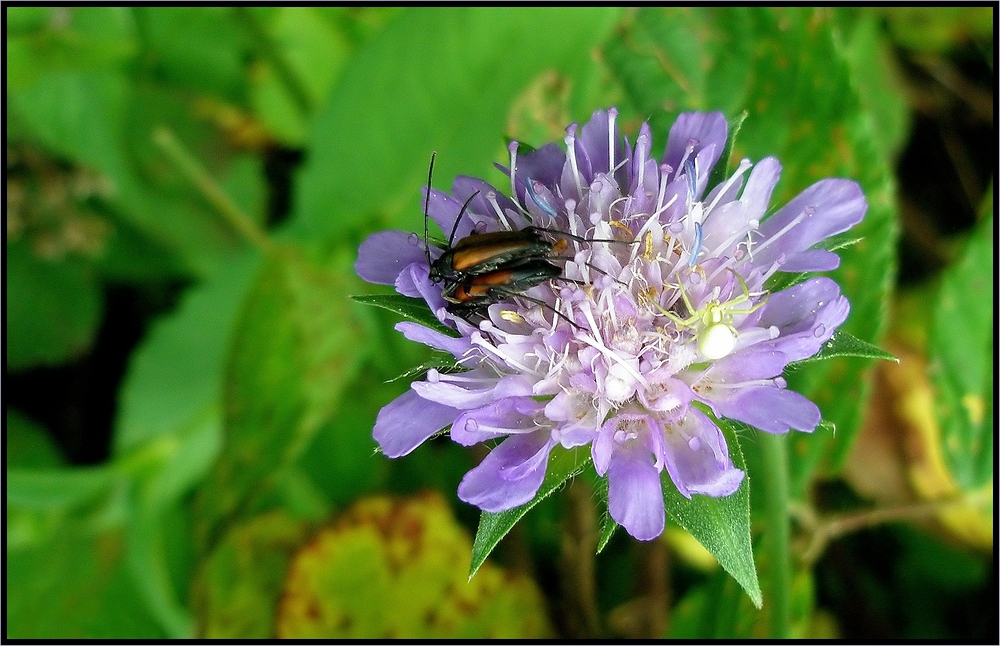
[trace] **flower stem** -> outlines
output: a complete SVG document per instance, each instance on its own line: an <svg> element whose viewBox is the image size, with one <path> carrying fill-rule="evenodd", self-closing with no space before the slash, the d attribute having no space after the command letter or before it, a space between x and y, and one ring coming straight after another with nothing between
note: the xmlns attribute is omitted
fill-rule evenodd
<svg viewBox="0 0 1000 646"><path fill-rule="evenodd" d="M169 129L161 126L154 129L153 136L154 143L161 149L174 165L188 180L192 182L206 199L234 229L262 251L267 251L271 246L271 242L266 233L245 213L235 204L191 153L183 145Z"/></svg>
<svg viewBox="0 0 1000 646"><path fill-rule="evenodd" d="M770 614L771 625L770 636L775 639L784 639L788 637L790 622L790 592L791 582L789 501L787 451L787 436L759 433L761 452L765 465L761 478L764 491L766 527L765 543L768 554L770 589L768 594L772 606Z"/></svg>

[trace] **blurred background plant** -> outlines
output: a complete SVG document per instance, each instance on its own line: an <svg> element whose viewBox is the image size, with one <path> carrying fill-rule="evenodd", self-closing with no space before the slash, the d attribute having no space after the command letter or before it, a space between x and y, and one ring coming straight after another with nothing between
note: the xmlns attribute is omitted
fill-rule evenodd
<svg viewBox="0 0 1000 646"><path fill-rule="evenodd" d="M679 527L644 545L618 532L598 558L593 486L584 476L535 507L466 584L477 512L454 498L457 482L479 457L446 441L430 443L399 462L375 454L371 431L376 411L407 387L392 379L428 357L392 330L393 315L353 303L347 296L372 290L351 272L357 246L371 230L421 228L420 193L431 151L438 153L434 185L446 190L457 173L501 180L491 163L505 159L505 136L537 144L561 138L564 125L616 104L630 135L649 119L659 147L678 111L748 111L735 156L777 155L785 168L775 204L824 176L851 176L865 188L870 210L835 277L853 302L847 330L900 356L899 365L836 358L795 372L789 382L818 403L837 429L789 438L795 560L787 635L865 640L922 638L995 641L996 569L993 553L995 89L992 7L848 9L157 8L48 7L6 7L6 526L7 638L320 637L767 637L774 629L766 552L756 554L765 607L760 611L702 547ZM761 456L752 435L741 442L752 478ZM754 546L768 539L764 519L753 512Z"/></svg>

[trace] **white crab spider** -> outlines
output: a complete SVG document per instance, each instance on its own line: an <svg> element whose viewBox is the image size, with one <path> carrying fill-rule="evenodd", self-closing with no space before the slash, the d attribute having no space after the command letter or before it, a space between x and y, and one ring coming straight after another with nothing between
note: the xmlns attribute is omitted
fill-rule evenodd
<svg viewBox="0 0 1000 646"><path fill-rule="evenodd" d="M698 352L707 360L714 361L729 355L735 347L739 334L732 324L734 315L748 315L760 309L767 301L766 297L748 309L738 310L734 307L750 300L750 294L744 279L736 272L730 269L740 282L742 293L734 298L721 304L715 297L703 309L695 310L687 296L682 284L678 283L678 287L687 310L692 313L688 318L684 319L654 303L662 313L680 327L696 328L695 336Z"/></svg>

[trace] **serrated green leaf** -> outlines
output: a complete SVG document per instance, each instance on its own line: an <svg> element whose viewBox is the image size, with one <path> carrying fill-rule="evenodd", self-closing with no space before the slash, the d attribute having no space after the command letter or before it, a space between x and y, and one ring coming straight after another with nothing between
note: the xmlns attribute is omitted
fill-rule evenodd
<svg viewBox="0 0 1000 646"><path fill-rule="evenodd" d="M983 200L984 216L969 239L962 257L944 273L934 310L928 347L929 375L936 391L935 408L940 429L940 445L945 460L955 480L967 491L988 483L993 475L993 463L995 393L994 389L995 283L994 247L996 239L992 189Z"/></svg>
<svg viewBox="0 0 1000 646"><path fill-rule="evenodd" d="M900 359L878 347L855 337L839 328L822 347L819 352L811 357L788 364L787 369L794 370L800 366L814 362L837 357L856 357L894 361L898 363Z"/></svg>
<svg viewBox="0 0 1000 646"><path fill-rule="evenodd" d="M439 150L436 176L449 180L460 173L477 175L492 168L488 163L499 148L511 101L539 74L553 68L564 73L593 66L584 52L608 33L620 12L612 8L527 7L514 10L496 7L437 7L406 9L361 48L347 64L327 104L314 118L306 164L296 188L296 209L292 225L299 235L330 240L359 225L369 226L374 213L389 219L411 205L416 207L416 189L426 176L426 162L432 150ZM415 207L403 220L413 226L420 220Z"/></svg>
<svg viewBox="0 0 1000 646"><path fill-rule="evenodd" d="M213 544L226 524L239 516L293 464L321 426L331 418L342 393L357 368L362 342L360 328L351 313L347 292L347 253L342 253L321 265L303 258L296 249L279 247L264 265L241 312L231 346L224 389L225 405L225 441L219 460L196 500L196 534L202 548Z"/></svg>
<svg viewBox="0 0 1000 646"><path fill-rule="evenodd" d="M754 564L754 558L750 535L749 474L745 477L738 490L728 497L716 498L700 495L685 498L671 481L665 469L662 474L665 507L670 518L697 539L719 562L726 571L740 584L758 609L762 604L762 596ZM735 430L737 426L728 420L722 419L717 422L725 437L734 466L745 471L746 467Z"/></svg>
<svg viewBox="0 0 1000 646"><path fill-rule="evenodd" d="M416 322L453 337L459 336L455 330L444 325L430 310L426 302L422 299L408 297L400 294L388 294L386 295L352 295L351 299L357 302L382 308Z"/></svg>
<svg viewBox="0 0 1000 646"><path fill-rule="evenodd" d="M529 510L547 497L569 479L577 475L592 462L589 450L581 448L567 449L557 446L551 452L544 480L538 492L533 500L518 507L498 513L482 512L473 545L470 572L471 579L498 543Z"/></svg>

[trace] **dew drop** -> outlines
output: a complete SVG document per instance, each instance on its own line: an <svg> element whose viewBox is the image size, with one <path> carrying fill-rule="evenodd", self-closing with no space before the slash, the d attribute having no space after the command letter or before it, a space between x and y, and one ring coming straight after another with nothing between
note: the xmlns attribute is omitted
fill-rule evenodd
<svg viewBox="0 0 1000 646"><path fill-rule="evenodd" d="M814 337L819 338L823 337L826 332L826 328L824 324L820 324L814 329L813 333Z"/></svg>
<svg viewBox="0 0 1000 646"><path fill-rule="evenodd" d="M473 419L468 419L465 424L465 430L469 432L477 432L479 428L477 421Z"/></svg>
<svg viewBox="0 0 1000 646"><path fill-rule="evenodd" d="M687 441L688 447L692 450L690 451L696 452L700 450L701 446L701 440L697 437L692 437Z"/></svg>
<svg viewBox="0 0 1000 646"><path fill-rule="evenodd" d="M420 244L420 240L419 236L415 233L411 233L407 238L407 240L410 245L417 246Z"/></svg>
<svg viewBox="0 0 1000 646"><path fill-rule="evenodd" d="M434 368L432 368L427 371L426 381L431 383L435 383L439 382L440 378L440 374L438 370Z"/></svg>

